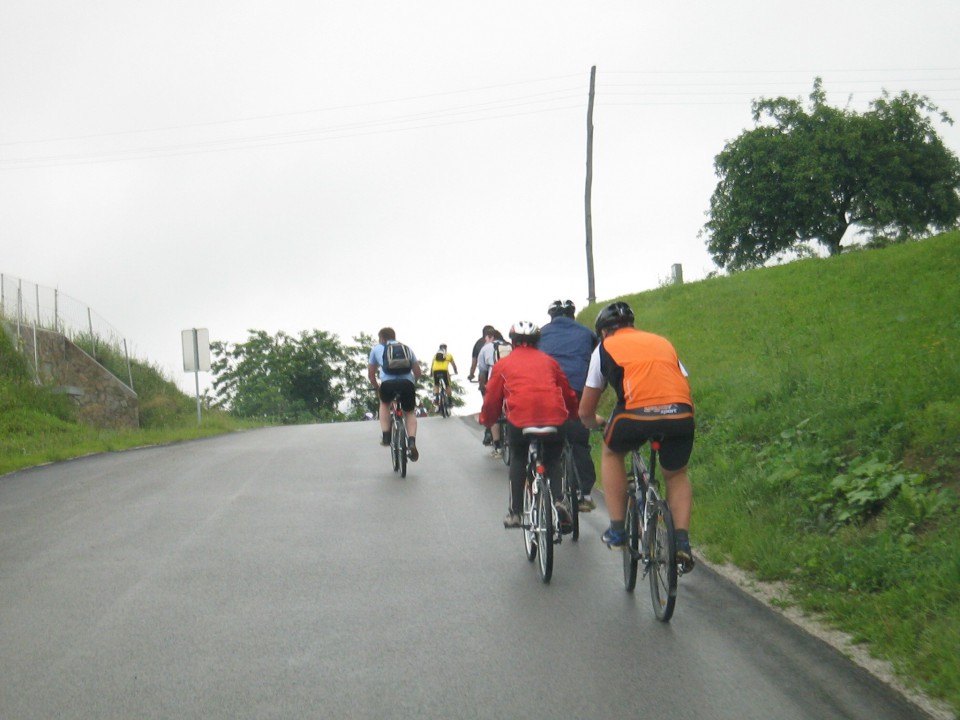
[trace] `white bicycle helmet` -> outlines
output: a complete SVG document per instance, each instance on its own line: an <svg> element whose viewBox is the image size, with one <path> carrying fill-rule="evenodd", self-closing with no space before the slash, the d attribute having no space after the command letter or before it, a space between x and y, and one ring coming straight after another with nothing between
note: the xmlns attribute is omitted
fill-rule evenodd
<svg viewBox="0 0 960 720"><path fill-rule="evenodd" d="M540 338L540 328L533 322L523 320L515 323L510 329L509 336L513 345L524 344L535 347L538 343Z"/></svg>

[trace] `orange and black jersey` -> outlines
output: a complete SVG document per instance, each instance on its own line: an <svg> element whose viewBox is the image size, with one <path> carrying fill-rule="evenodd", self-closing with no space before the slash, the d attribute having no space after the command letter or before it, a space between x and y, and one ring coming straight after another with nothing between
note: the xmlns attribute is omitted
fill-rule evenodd
<svg viewBox="0 0 960 720"><path fill-rule="evenodd" d="M603 388L605 382L614 388L620 406L628 410L672 404L683 404L693 406L692 395L685 371L672 344L662 336L627 327L619 329L606 337L594 352L586 383L588 387Z"/></svg>

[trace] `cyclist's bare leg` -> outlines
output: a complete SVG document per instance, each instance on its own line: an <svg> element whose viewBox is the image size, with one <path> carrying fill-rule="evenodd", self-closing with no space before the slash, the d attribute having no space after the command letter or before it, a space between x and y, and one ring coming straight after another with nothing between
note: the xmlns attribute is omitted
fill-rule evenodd
<svg viewBox="0 0 960 720"><path fill-rule="evenodd" d="M389 433L391 428L390 408L389 403L382 402L381 400L379 408L379 420L382 433Z"/></svg>
<svg viewBox="0 0 960 720"><path fill-rule="evenodd" d="M405 426L408 438L415 438L417 430L417 418L415 410L408 412L404 412L404 418Z"/></svg>
<svg viewBox="0 0 960 720"><path fill-rule="evenodd" d="M687 467L685 466L677 470L670 470L660 467L667 486L667 498L676 529L688 530L691 516L692 496L692 487L687 472Z"/></svg>
<svg viewBox="0 0 960 720"><path fill-rule="evenodd" d="M627 478L625 466L625 453L615 453L604 444L601 456L601 472L604 495L611 522L624 521L626 514Z"/></svg>
<svg viewBox="0 0 960 720"><path fill-rule="evenodd" d="M490 429L493 440L496 446L500 447L501 436L500 427L499 423L495 423Z"/></svg>

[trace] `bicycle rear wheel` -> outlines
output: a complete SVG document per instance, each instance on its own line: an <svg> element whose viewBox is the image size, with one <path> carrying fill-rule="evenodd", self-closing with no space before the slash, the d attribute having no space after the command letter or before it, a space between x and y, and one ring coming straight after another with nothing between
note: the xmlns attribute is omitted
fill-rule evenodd
<svg viewBox="0 0 960 720"><path fill-rule="evenodd" d="M525 551L527 559L531 562L535 559L537 550L535 527L534 525L536 513L535 510L531 483L528 479L524 486L523 499L523 509L521 519Z"/></svg>
<svg viewBox="0 0 960 720"><path fill-rule="evenodd" d="M537 497L537 545L539 557L539 572L543 582L548 583L552 576L553 565L554 535L553 509L552 497L544 481Z"/></svg>
<svg viewBox="0 0 960 720"><path fill-rule="evenodd" d="M649 542L649 574L651 597L657 619L663 622L668 622L672 616L676 604L678 570L676 561L675 532L671 513L666 502L661 499L654 509L649 526L651 534Z"/></svg>
<svg viewBox="0 0 960 720"><path fill-rule="evenodd" d="M439 397L438 396L439 409L441 416L445 418L449 416L449 410L447 404L446 386L445 383L441 383Z"/></svg>
<svg viewBox="0 0 960 720"><path fill-rule="evenodd" d="M499 421L501 452L501 457L505 465L509 467L511 460L511 454L510 445L508 439L507 427L505 418L501 417Z"/></svg>
<svg viewBox="0 0 960 720"><path fill-rule="evenodd" d="M405 430L401 428L398 432L399 434L399 451L400 473L401 477L405 479L407 472L407 459L408 461L407 452L407 438Z"/></svg>
<svg viewBox="0 0 960 720"><path fill-rule="evenodd" d="M579 507L580 497L579 484L580 480L572 450L569 446L564 450L562 467L563 477L563 489L571 517L572 528L571 539L576 542L579 537Z"/></svg>
<svg viewBox="0 0 960 720"><path fill-rule="evenodd" d="M625 519L625 530L627 538L627 543L623 550L623 563L624 583L626 591L631 592L635 589L638 571L640 536L640 518L638 510L636 497L632 494L627 497L627 507Z"/></svg>
<svg viewBox="0 0 960 720"><path fill-rule="evenodd" d="M391 427L391 441L390 446L393 470L396 472L400 470L399 439L399 430L394 422Z"/></svg>

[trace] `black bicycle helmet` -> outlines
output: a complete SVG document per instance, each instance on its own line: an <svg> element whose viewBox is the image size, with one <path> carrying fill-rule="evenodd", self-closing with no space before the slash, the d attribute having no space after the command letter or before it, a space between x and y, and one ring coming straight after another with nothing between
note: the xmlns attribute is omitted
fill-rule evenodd
<svg viewBox="0 0 960 720"><path fill-rule="evenodd" d="M597 334L600 335L602 330L634 325L635 319L634 314L629 305L621 301L612 303L602 309L597 317L595 326Z"/></svg>
<svg viewBox="0 0 960 720"><path fill-rule="evenodd" d="M575 315L575 305L570 299L563 301L559 300L555 300L548 309L548 313L551 318L555 318L559 316L563 316L573 318Z"/></svg>
<svg viewBox="0 0 960 720"><path fill-rule="evenodd" d="M528 345L534 347L538 344L540 337L540 328L535 323L528 321L519 321L511 327L509 334L511 342L514 346L521 344Z"/></svg>

